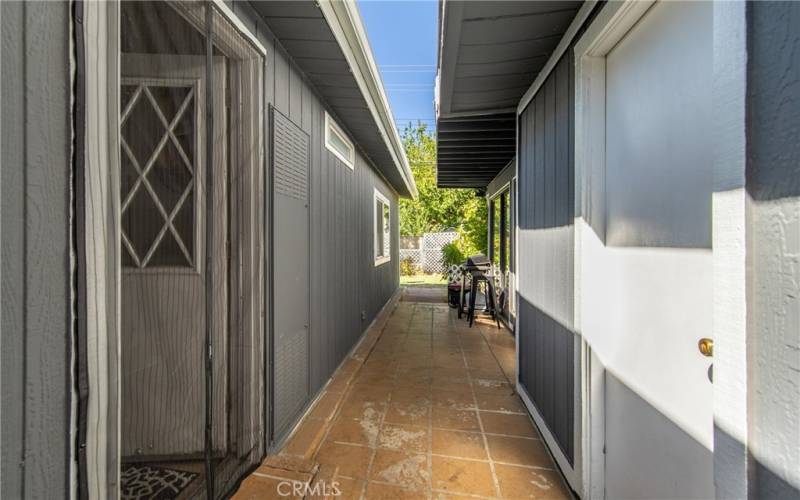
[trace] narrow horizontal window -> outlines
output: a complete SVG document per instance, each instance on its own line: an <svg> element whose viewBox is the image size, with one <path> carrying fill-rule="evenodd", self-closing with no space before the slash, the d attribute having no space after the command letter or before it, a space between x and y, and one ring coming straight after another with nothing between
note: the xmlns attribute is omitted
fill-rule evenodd
<svg viewBox="0 0 800 500"><path fill-rule="evenodd" d="M352 142L347 139L346 135L331 117L325 112L325 140L326 148L329 150L351 169L354 169L355 151Z"/></svg>
<svg viewBox="0 0 800 500"><path fill-rule="evenodd" d="M374 217L374 261L376 266L384 263L390 261L391 255L391 221L390 204L387 198L376 189L374 192L374 201L373 205Z"/></svg>

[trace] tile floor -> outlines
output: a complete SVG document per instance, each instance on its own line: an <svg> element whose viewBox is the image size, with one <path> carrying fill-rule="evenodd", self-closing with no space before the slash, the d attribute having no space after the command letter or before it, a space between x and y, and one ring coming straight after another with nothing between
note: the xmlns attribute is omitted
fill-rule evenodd
<svg viewBox="0 0 800 500"><path fill-rule="evenodd" d="M251 476L245 480L234 498L286 498L276 493L277 481L288 479L298 481L320 481L320 470L337 482L341 499L462 498L571 498L539 436L509 382L514 379L514 339L506 330L499 330L488 321L480 321L471 329L447 305L401 301L376 332L369 332L351 360L345 362L277 457L271 457ZM317 497L306 489L306 497Z"/></svg>

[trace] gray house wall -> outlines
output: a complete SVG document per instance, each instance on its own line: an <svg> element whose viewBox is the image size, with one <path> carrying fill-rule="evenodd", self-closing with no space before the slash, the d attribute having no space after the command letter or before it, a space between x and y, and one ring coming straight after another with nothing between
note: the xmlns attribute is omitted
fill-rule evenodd
<svg viewBox="0 0 800 500"><path fill-rule="evenodd" d="M72 390L71 349L72 291L70 213L71 199L70 50L69 7L67 3L33 2L2 2L2 175L2 335L0 339L2 355L2 461L0 498L49 498L70 490L70 395Z"/></svg>
<svg viewBox="0 0 800 500"><path fill-rule="evenodd" d="M375 170L357 147L355 167L352 171L324 146L324 115L326 107L272 33L268 25L245 2L228 2L230 7L259 39L267 51L265 78L265 106L273 105L309 134L311 142L310 188L311 198L311 250L310 379L312 395L319 391L377 314L399 287L399 251L398 198L396 193ZM375 187L390 200L392 231L391 261L376 268L373 257L373 211Z"/></svg>
<svg viewBox="0 0 800 500"><path fill-rule="evenodd" d="M573 284L574 140L574 67L572 63L572 51L568 50L518 119L518 232L517 250L519 255L517 308L518 320L519 378L520 382L569 459L573 459L574 378L573 373Z"/></svg>
<svg viewBox="0 0 800 500"><path fill-rule="evenodd" d="M750 457L750 498L800 499L800 343L800 174L800 117L797 113L800 94L800 5L794 2L755 2L748 5L747 146L746 184L750 202L747 215L748 311L748 436Z"/></svg>

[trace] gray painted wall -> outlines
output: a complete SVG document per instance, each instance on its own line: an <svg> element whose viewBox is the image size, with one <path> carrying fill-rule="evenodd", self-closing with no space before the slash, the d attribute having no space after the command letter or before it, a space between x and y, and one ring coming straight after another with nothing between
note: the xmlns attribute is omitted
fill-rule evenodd
<svg viewBox="0 0 800 500"><path fill-rule="evenodd" d="M37 2L2 2L2 174L2 339L2 484L0 496L4 498L45 498L64 495L70 484L70 398L72 381L70 363L72 281L70 270L70 158L71 154L69 40L69 6L65 3Z"/></svg>
<svg viewBox="0 0 800 500"><path fill-rule="evenodd" d="M748 271L748 342L749 388L748 428L751 462L750 498L800 498L800 263L800 142L800 116L798 110L800 93L800 4L793 2L749 3L747 121L747 146L746 185L750 200L747 225Z"/></svg>
<svg viewBox="0 0 800 500"><path fill-rule="evenodd" d="M573 417L574 413L573 388L573 237L574 171L573 145L574 137L574 69L572 63L572 51L568 50L523 113L519 116L518 169L518 304L519 326L518 335L520 381L567 456L573 460Z"/></svg>
<svg viewBox="0 0 800 500"><path fill-rule="evenodd" d="M311 143L310 151L311 233L311 303L310 326L311 349L310 372L312 398L322 387L380 310L399 287L399 235L397 195L358 149L353 171L326 149L324 142L324 104L273 36L269 28L248 5L242 2L230 2L230 7L258 37L267 50L265 81L265 105L272 104L310 135ZM376 187L391 201L392 235L391 261L375 268L373 257L373 195Z"/></svg>

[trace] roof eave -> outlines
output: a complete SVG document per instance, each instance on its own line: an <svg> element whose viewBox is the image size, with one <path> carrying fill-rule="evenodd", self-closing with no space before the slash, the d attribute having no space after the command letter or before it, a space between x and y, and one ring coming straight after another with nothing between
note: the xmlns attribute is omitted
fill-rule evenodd
<svg viewBox="0 0 800 500"><path fill-rule="evenodd" d="M365 30L355 2L345 1L320 0L319 5L321 11L344 55L374 120L398 171L405 184L405 193L398 189L399 194L416 199L418 193L402 142L396 129L394 120L377 67L375 63Z"/></svg>

